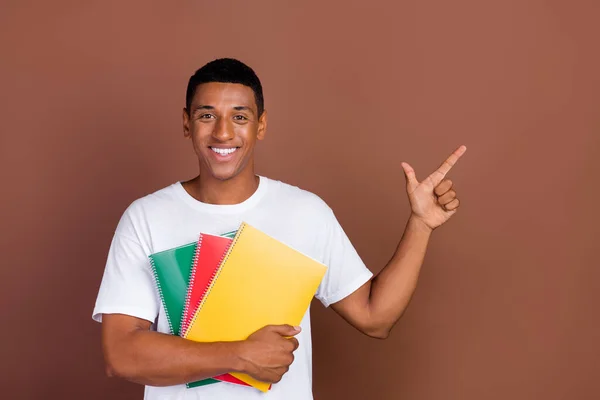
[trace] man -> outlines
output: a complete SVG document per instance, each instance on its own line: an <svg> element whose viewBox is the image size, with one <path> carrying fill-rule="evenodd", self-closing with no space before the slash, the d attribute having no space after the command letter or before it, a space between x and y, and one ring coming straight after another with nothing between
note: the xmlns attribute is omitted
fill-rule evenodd
<svg viewBox="0 0 600 400"><path fill-rule="evenodd" d="M363 263L328 206L316 195L284 183L254 174L254 145L265 138L267 126L261 83L251 68L234 59L218 59L203 66L189 80L183 117L183 135L190 140L199 161L199 175L190 181L176 183L133 202L124 213L115 232L93 315L94 319L102 322L102 342L109 376L117 376L145 385L145 399L312 399L310 313L306 314L300 326L266 326L240 342L197 343L166 333L169 329L148 261L149 254L195 241L199 233L219 235L236 229L244 221L327 265L328 270L315 295L326 307L330 306L349 323L365 334L375 338L386 338L406 307L414 291L430 235L434 229L448 220L457 210L459 202L446 174L467 148L461 146L427 179L419 183L411 166L402 162L412 212L397 250L388 265L375 277ZM266 395L253 388L223 382L187 389L184 384L233 371L244 372L262 381L275 383Z"/></svg>

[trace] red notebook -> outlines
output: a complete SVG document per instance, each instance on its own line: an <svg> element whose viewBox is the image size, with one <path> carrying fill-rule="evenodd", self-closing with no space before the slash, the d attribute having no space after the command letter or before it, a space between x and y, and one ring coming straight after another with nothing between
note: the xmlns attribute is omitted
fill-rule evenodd
<svg viewBox="0 0 600 400"><path fill-rule="evenodd" d="M232 239L225 237L206 234L200 234L196 248L196 252L193 259L190 273L188 289L184 303L180 331L180 336L184 336L195 313L204 295L222 260L226 254L232 242Z"/></svg>
<svg viewBox="0 0 600 400"><path fill-rule="evenodd" d="M232 239L225 237L206 234L201 234L198 240L189 279L189 283L184 305L180 331L180 336L184 336L195 313L218 269L232 242ZM218 380L248 386L248 384L240 380L229 374L225 374L213 377Z"/></svg>

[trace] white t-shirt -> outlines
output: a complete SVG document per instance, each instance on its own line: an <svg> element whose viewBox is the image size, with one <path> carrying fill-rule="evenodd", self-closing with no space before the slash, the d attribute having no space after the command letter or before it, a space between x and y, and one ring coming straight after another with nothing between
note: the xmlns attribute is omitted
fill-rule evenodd
<svg viewBox="0 0 600 400"><path fill-rule="evenodd" d="M243 221L298 250L327 265L328 269L315 295L327 307L351 294L371 278L372 274L366 267L352 245L329 207L318 196L293 186L261 176L258 188L246 201L233 205L215 205L200 202L189 195L179 182L137 200L130 205L121 218L112 241L103 277L93 313L93 319L100 322L103 314L117 313L130 315L153 322L153 328L160 332L169 332L169 326L154 282L148 257L153 253L196 241L200 233L218 235L238 229ZM162 387L146 386L144 399L149 400L169 399L186 400L240 399L289 400L312 400L312 354L310 320L310 314L308 310L301 324L302 331L297 337L300 344L295 353L295 360L280 382L273 385L269 393L263 393L254 388L223 382L187 389L185 385Z"/></svg>

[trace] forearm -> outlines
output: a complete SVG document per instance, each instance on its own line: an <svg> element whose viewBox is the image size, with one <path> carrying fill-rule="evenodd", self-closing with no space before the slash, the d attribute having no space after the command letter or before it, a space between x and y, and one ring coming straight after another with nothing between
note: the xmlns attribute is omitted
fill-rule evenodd
<svg viewBox="0 0 600 400"><path fill-rule="evenodd" d="M243 371L242 360L239 355L243 342L213 343L198 343L176 336L159 333L152 331L139 329L121 336L119 340L106 343L111 338L106 338L104 347L108 373L112 376L118 376L137 383L154 386L164 386L187 383L234 371Z"/></svg>
<svg viewBox="0 0 600 400"><path fill-rule="evenodd" d="M408 221L405 231L393 256L383 270L372 280L368 304L371 326L378 334L385 337L404 312L415 290L428 245L432 230L417 219L412 217Z"/></svg>

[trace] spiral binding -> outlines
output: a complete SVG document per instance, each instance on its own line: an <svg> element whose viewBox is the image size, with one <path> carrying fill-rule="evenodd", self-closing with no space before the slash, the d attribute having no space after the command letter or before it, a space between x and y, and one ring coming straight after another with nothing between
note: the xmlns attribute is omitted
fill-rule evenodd
<svg viewBox="0 0 600 400"><path fill-rule="evenodd" d="M158 276L155 264L154 265L154 260L151 256L149 257L151 268L155 282L156 287L160 297L166 316L170 331L170 334L174 335L174 330L168 310L166 306L162 289Z"/></svg>
<svg viewBox="0 0 600 400"><path fill-rule="evenodd" d="M191 288L193 288L196 272L198 259L203 237L200 233L196 246L192 262L192 268L190 269L190 273L188 281L188 286L185 297L181 320L180 333L179 333L181 337L185 337L185 333L187 332L188 324L186 324L186 318L189 312L190 299L191 293Z"/></svg>
<svg viewBox="0 0 600 400"><path fill-rule="evenodd" d="M213 273L210 281L208 285L205 289L203 293L202 298L188 326L189 327L193 326L200 311L211 291L219 275L231 252L234 248L246 225L247 224L243 223L242 224L228 249L223 254L219 262L219 266ZM184 337L187 337L188 332L187 329Z"/></svg>
<svg viewBox="0 0 600 400"><path fill-rule="evenodd" d="M237 230L233 230L220 235L220 236L224 237L231 238L235 237Z"/></svg>

